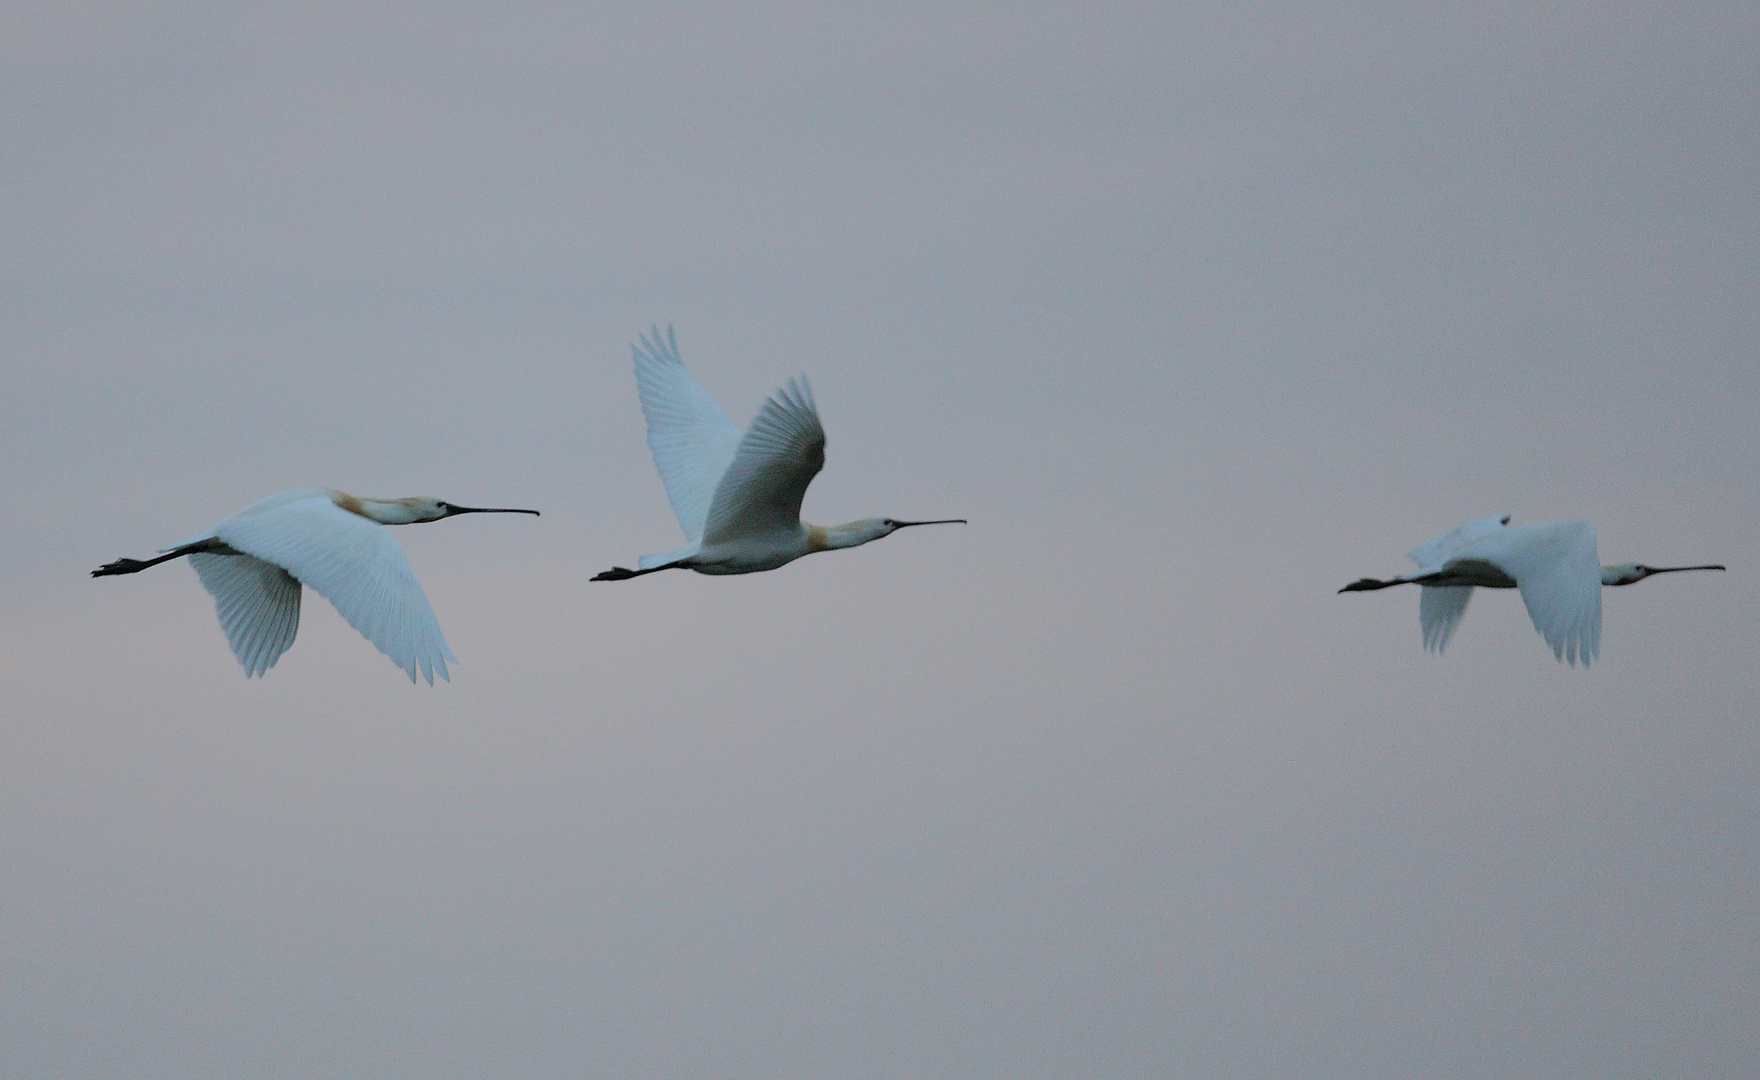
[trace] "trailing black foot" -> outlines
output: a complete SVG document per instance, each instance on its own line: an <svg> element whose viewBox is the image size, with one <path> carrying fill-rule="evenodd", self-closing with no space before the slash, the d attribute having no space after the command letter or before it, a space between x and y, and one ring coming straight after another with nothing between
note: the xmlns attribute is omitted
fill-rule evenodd
<svg viewBox="0 0 1760 1080"><path fill-rule="evenodd" d="M216 538L209 537L175 548L150 560L139 560L123 558L107 564L92 572L93 577L130 574L140 572L149 567L181 557L198 553L217 552L228 554L238 554Z"/></svg>
<svg viewBox="0 0 1760 1080"><path fill-rule="evenodd" d="M127 558L122 558L107 564L91 572L91 576L95 577L130 574L140 572L152 564L144 561Z"/></svg>
<svg viewBox="0 0 1760 1080"><path fill-rule="evenodd" d="M642 572L636 571L621 567L614 567L613 569L602 572L594 576L590 581L618 581L640 576Z"/></svg>
<svg viewBox="0 0 1760 1080"><path fill-rule="evenodd" d="M1386 581L1368 578L1363 578L1349 584L1337 591L1341 593L1355 591L1373 591L1404 583L1393 579Z"/></svg>

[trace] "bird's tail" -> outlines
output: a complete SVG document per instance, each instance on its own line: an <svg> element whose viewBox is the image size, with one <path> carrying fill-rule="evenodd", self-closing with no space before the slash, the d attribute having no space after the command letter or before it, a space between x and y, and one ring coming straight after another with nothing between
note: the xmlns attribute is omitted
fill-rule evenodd
<svg viewBox="0 0 1760 1080"><path fill-rule="evenodd" d="M669 552L641 556L638 561L638 568L644 570L651 569L691 557L699 551L701 546L700 542L694 542Z"/></svg>

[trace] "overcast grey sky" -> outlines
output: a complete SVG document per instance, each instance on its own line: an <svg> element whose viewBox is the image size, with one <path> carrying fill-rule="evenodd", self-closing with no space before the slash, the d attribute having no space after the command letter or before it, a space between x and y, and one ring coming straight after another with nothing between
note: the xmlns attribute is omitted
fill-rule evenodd
<svg viewBox="0 0 1760 1080"><path fill-rule="evenodd" d="M0 552L0 1075L27 1077L1727 1077L1760 1071L1760 294L1760 11L1752 3L1096 6L306 5L21 3L0 11L0 442L5 530ZM315 596L294 647L263 680L244 680L195 576L183 566L92 582L90 568L182 539L268 493L303 484L544 510L397 530L460 661L451 684L414 686ZM686 363L740 424L792 373L811 375L830 441L807 517L970 517L743 579L674 575L589 586L590 573L681 542L644 443L627 344L652 323L674 323ZM1601 663L1590 672L1556 665L1512 593L1479 597L1445 657L1422 652L1413 594L1334 595L1446 526L1485 514L1596 520L1603 561L1726 562L1731 569L1608 591Z"/></svg>

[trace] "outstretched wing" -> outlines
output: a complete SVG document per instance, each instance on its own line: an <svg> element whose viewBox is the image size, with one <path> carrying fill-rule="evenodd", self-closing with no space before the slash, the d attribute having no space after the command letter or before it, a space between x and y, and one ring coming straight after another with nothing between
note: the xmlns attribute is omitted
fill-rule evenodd
<svg viewBox="0 0 1760 1080"><path fill-rule="evenodd" d="M1493 515L1466 522L1429 539L1408 552L1407 557L1418 565L1420 573L1432 572L1439 569L1463 548L1477 540L1505 529L1506 516ZM1464 610L1465 601L1460 604Z"/></svg>
<svg viewBox="0 0 1760 1080"><path fill-rule="evenodd" d="M1594 525L1587 521L1559 521L1533 524L1507 530L1507 543L1499 544L1494 561L1515 579L1533 625L1560 660L1589 666L1598 654L1601 619L1601 580Z"/></svg>
<svg viewBox="0 0 1760 1080"><path fill-rule="evenodd" d="M670 326L663 341L657 327L632 347L641 403L647 424L647 442L687 541L700 541L715 490L736 454L742 436L717 402L701 387L682 364Z"/></svg>
<svg viewBox="0 0 1760 1080"><path fill-rule="evenodd" d="M824 464L825 435L805 376L793 380L765 403L740 443L736 454L715 491L703 534L704 544L720 543L746 536L788 532L799 528L800 509L807 487Z"/></svg>
<svg viewBox="0 0 1760 1080"><path fill-rule="evenodd" d="M350 624L415 680L419 670L431 685L435 674L449 680L446 661L458 662L446 643L427 598L400 548L385 527L338 507L321 490L308 497L262 508L253 507L218 524L213 534L236 551L274 565L326 597Z"/></svg>
<svg viewBox="0 0 1760 1080"><path fill-rule="evenodd" d="M1473 586L1435 586L1423 585L1421 589L1419 614L1424 645L1427 650L1440 653L1444 651L1464 615L1473 593Z"/></svg>
<svg viewBox="0 0 1760 1080"><path fill-rule="evenodd" d="M205 589L214 597L219 622L248 678L263 675L293 643L298 627L302 592L301 583L280 567L249 555L200 552L188 556Z"/></svg>

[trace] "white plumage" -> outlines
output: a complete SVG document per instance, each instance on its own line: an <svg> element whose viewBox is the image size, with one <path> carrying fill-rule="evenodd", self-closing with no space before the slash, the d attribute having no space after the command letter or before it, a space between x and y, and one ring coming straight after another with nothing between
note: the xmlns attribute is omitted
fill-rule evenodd
<svg viewBox="0 0 1760 1080"><path fill-rule="evenodd" d="M185 555L215 602L218 619L247 677L264 675L292 645L298 630L302 585L310 586L329 600L346 620L415 681L418 671L431 685L436 674L449 681L447 662L458 662L445 640L424 591L386 525L432 521L462 513L538 513L530 510L490 510L457 506L428 497L387 500L360 499L331 489L314 487L288 490L264 499L219 522L211 529L163 551L159 558L143 561L122 559L93 572L95 576L127 574Z"/></svg>
<svg viewBox="0 0 1760 1080"><path fill-rule="evenodd" d="M597 575L593 580L622 580L663 569L680 568L717 576L772 570L811 552L858 546L908 526L960 522L964 520L912 521L871 518L831 527L810 526L799 518L805 491L824 464L825 434L806 378L795 378L765 403L743 436L715 401L684 368L670 327L664 339L656 328L632 347L640 398L648 426L648 443L687 543L671 551L641 556L637 571L619 567Z"/></svg>
<svg viewBox="0 0 1760 1080"><path fill-rule="evenodd" d="M1415 547L1407 556L1419 566L1415 573L1386 580L1363 578L1338 591L1368 591L1409 583L1421 585L1420 624L1425 648L1439 653L1445 649L1465 613L1474 588L1518 588L1533 625L1561 661L1589 666L1598 655L1602 620L1601 587L1629 585L1654 574L1690 570L1723 570L1722 565L1657 568L1632 563L1603 566L1598 561L1595 526L1589 521L1568 520L1509 527L1509 516L1493 516L1468 521Z"/></svg>

